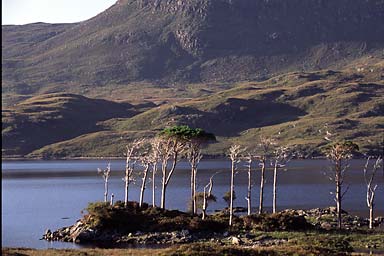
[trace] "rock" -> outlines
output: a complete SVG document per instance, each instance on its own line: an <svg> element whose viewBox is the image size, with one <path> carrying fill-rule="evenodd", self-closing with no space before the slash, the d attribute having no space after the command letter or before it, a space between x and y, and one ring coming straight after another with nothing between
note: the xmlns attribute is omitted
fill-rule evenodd
<svg viewBox="0 0 384 256"><path fill-rule="evenodd" d="M241 245L243 243L241 239L233 236L232 238L231 236L231 243L234 245Z"/></svg>
<svg viewBox="0 0 384 256"><path fill-rule="evenodd" d="M224 232L223 235L223 237L226 237L230 234L228 232Z"/></svg>
<svg viewBox="0 0 384 256"><path fill-rule="evenodd" d="M332 229L332 224L328 222L322 222L321 224L321 228L324 229L328 230Z"/></svg>

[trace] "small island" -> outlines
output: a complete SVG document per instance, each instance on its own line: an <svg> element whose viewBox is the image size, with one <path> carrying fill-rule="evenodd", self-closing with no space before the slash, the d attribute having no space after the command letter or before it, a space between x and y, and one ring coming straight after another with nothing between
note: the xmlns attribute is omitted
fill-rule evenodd
<svg viewBox="0 0 384 256"><path fill-rule="evenodd" d="M51 241L62 241L96 245L109 248L145 248L149 250L156 248L167 255L345 255L354 252L379 252L384 250L383 217L377 217L374 221L374 230L368 229L369 220L342 212L344 230L339 230L337 224L337 214L335 206L323 209L299 210L288 209L274 214L233 215L233 226L229 226L229 216L228 209L216 212L203 219L201 214L195 215L175 210L166 210L156 207L149 206L145 203L140 207L138 202L129 202L126 208L123 202L118 201L112 205L102 202L90 203L87 209L87 214L73 225L53 231L47 230L42 238Z"/></svg>

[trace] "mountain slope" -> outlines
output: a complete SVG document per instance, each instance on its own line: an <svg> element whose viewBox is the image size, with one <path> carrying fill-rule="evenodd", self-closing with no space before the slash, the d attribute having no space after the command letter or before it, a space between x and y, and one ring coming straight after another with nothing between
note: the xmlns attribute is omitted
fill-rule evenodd
<svg viewBox="0 0 384 256"><path fill-rule="evenodd" d="M383 57L384 27L384 2L380 0L342 0L336 1L314 0L196 0L186 1L168 0L121 0L106 11L89 20L72 25L43 25L48 28L49 33L43 29L36 29L36 38L27 50L24 44L12 44L9 34L27 31L27 26L2 27L4 53L2 62L3 94L10 95L20 94L25 95L52 92L71 92L89 95L96 92L103 96L105 87L116 84L125 85L135 82L145 81L156 84L210 82L225 82L247 80L261 80L269 77L273 74L297 70L316 70L324 68L339 68L360 57L370 55Z"/></svg>
<svg viewBox="0 0 384 256"><path fill-rule="evenodd" d="M112 118L117 116L122 117L129 117L136 113L132 105L125 103L117 103L99 99L90 99L82 96L70 94L49 94L31 98L20 103L11 108L2 110L2 153L5 155L23 155L28 153L45 145L73 138L83 134L100 130L100 127L97 126L97 122Z"/></svg>

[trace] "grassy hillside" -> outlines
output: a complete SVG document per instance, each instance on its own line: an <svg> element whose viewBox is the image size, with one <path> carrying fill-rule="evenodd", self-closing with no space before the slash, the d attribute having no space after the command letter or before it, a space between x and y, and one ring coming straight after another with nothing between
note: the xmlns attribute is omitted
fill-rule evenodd
<svg viewBox="0 0 384 256"><path fill-rule="evenodd" d="M117 103L99 99L90 99L82 96L70 94L47 94L28 99L10 108L2 110L2 153L5 155L23 155L28 153L45 145L73 138L83 134L99 130L101 129L96 123L116 116L123 117L130 117L136 112L133 106L127 103Z"/></svg>
<svg viewBox="0 0 384 256"><path fill-rule="evenodd" d="M328 142L323 139L327 130L334 134L334 139L350 139L355 141L366 151L373 146L379 151L383 144L384 120L384 84L381 75L383 71L383 62L366 71L356 72L352 70L336 71L329 70L310 73L302 73L296 72L276 77L264 82L246 83L241 84L235 88L206 97L193 100L178 105L164 106L148 111L126 120L109 120L104 123L116 130L151 130L174 124L185 124L201 127L220 136L220 144L211 146L211 151L217 153L224 152L230 141L253 147L256 143L260 134L278 136L284 143L300 145L309 154L319 146Z"/></svg>
<svg viewBox="0 0 384 256"><path fill-rule="evenodd" d="M94 157L111 156L122 157L126 142L134 138L152 136L157 132L167 126L184 124L202 128L217 135L219 142L209 146L205 153L223 155L232 143L238 143L251 148L256 145L259 135L277 136L285 144L297 145L309 156L318 154L318 147L328 142L324 139L327 131L333 134L332 139L350 139L359 144L363 152L377 153L383 148L384 120L384 84L383 79L384 61L371 62L367 60L364 65L357 65L340 71L326 70L315 72L294 72L277 76L262 82L244 82L231 85L229 89L188 100L159 105L147 104L133 106L127 103L116 103L103 100L95 100L76 95L60 94L45 95L26 100L9 109L3 110L3 155L23 154L32 157Z"/></svg>

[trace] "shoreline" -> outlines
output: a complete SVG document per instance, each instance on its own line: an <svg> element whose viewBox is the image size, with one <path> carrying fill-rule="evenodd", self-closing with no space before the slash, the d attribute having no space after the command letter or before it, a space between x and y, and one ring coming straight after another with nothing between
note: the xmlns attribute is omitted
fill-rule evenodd
<svg viewBox="0 0 384 256"><path fill-rule="evenodd" d="M69 160L120 160L124 160L127 158L123 157L107 157L109 156L101 157L73 157L53 158L31 157L5 157L3 156L1 160L4 161L59 161L64 160L62 161ZM230 160L224 155L204 155L203 161L204 160ZM294 158L291 160L325 160L328 158L321 156L317 157L305 158ZM361 158L355 157L357 158L353 158L350 160L359 160L368 159L365 157L359 157Z"/></svg>

